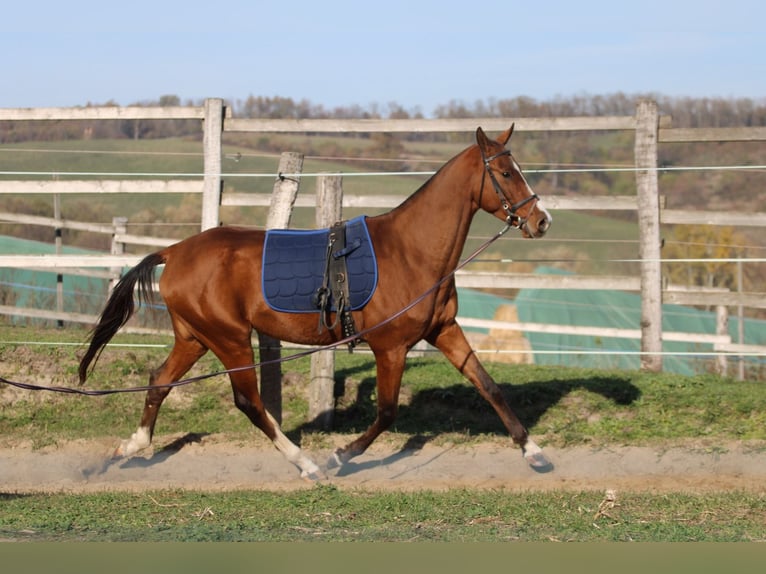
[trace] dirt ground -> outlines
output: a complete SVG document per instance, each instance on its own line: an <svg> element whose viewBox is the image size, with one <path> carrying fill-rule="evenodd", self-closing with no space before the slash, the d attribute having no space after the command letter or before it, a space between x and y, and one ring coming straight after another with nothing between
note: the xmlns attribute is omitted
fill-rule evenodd
<svg viewBox="0 0 766 574"><path fill-rule="evenodd" d="M374 444L369 451L342 468L326 472L325 482L341 489L386 490L442 490L462 487L519 491L563 489L576 490L623 490L665 492L741 490L766 493L766 451L762 445L734 443L713 448L696 446L593 448L545 448L555 467L550 473L538 474L527 466L518 450L508 443L494 442L460 446L425 444L413 447L385 442ZM292 490L312 487L312 483L300 478L298 470L265 441L252 445L234 444L214 435L158 437L152 448L129 459L113 460L110 456L115 444L108 440L71 442L41 449L24 446L0 448L0 492L69 492L73 493L175 489L218 491L242 489ZM333 447L307 451L323 469ZM330 443L344 444L348 437L331 437Z"/></svg>

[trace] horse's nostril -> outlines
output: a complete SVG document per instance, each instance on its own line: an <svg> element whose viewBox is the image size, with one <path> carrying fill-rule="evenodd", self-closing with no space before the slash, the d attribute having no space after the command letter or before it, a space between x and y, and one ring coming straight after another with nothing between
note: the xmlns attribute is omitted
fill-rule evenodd
<svg viewBox="0 0 766 574"><path fill-rule="evenodd" d="M542 218L538 223L538 231L542 233L544 233L549 229L550 225L550 220L546 218Z"/></svg>

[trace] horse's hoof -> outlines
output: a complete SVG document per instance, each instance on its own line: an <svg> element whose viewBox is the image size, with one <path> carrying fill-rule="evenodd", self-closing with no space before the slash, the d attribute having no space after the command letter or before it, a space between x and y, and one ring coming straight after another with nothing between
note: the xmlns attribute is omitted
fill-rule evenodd
<svg viewBox="0 0 766 574"><path fill-rule="evenodd" d="M533 453L525 453L524 458L533 470L539 473L546 473L552 471L554 467L553 463L541 452L537 452Z"/></svg>
<svg viewBox="0 0 766 574"><path fill-rule="evenodd" d="M301 478L309 482L313 483L317 483L322 481L326 479L325 475L321 472L322 471L318 469L313 471L301 471Z"/></svg>

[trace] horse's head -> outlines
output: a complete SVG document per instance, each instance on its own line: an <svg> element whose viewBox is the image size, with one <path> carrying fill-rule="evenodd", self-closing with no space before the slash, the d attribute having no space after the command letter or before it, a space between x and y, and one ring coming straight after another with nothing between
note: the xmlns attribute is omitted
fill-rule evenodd
<svg viewBox="0 0 766 574"><path fill-rule="evenodd" d="M482 175L478 201L479 207L519 229L525 237L534 238L543 236L550 227L552 219L549 213L540 205L539 198L533 191L522 174L521 169L509 150L505 147L511 136L514 128L513 123L510 128L501 134L496 141L487 137L481 127L477 128L476 136L482 162Z"/></svg>

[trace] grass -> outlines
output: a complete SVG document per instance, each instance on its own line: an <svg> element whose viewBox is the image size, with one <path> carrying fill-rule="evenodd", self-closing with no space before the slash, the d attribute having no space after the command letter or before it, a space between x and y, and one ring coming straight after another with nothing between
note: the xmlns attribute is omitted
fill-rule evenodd
<svg viewBox="0 0 766 574"><path fill-rule="evenodd" d="M488 364L487 368L530 431L548 445L644 445L663 440L711 444L734 440L766 441L766 390L761 382L739 381L710 375L688 376L545 366ZM437 441L461 441L505 439L506 433L495 413L464 378L439 355L410 358L403 380L399 416L390 433L403 436L421 434ZM0 387L0 444L28 435L40 447L61 440L130 435L137 423L143 404L142 394L124 393L100 397L78 396L20 390ZM81 329L43 329L0 325L0 375L11 380L42 385L77 387L77 360L87 333ZM157 429L158 435L185 432L223 433L239 440L253 434L252 426L234 407L225 377L220 375L174 390L162 408ZM122 389L147 385L149 372L161 363L169 351L170 338L159 336L118 335L102 356L86 385L92 389ZM351 434L363 431L375 417L375 366L371 354L338 352L336 356L336 408L334 432ZM299 441L322 440L307 416L307 391L311 360L304 358L283 363L283 427L290 437ZM220 372L222 366L210 353L194 367L189 376Z"/></svg>
<svg viewBox="0 0 766 574"><path fill-rule="evenodd" d="M377 493L361 491L345 492L326 485L311 489L285 493L247 491L222 494L178 491L81 495L0 495L0 539L29 541L154 542L183 541L272 542L319 541L376 542L579 541L749 542L766 540L766 497L735 492L699 495L685 494L623 494L607 509L602 493L589 492L509 493L497 491L452 490L447 492Z"/></svg>

